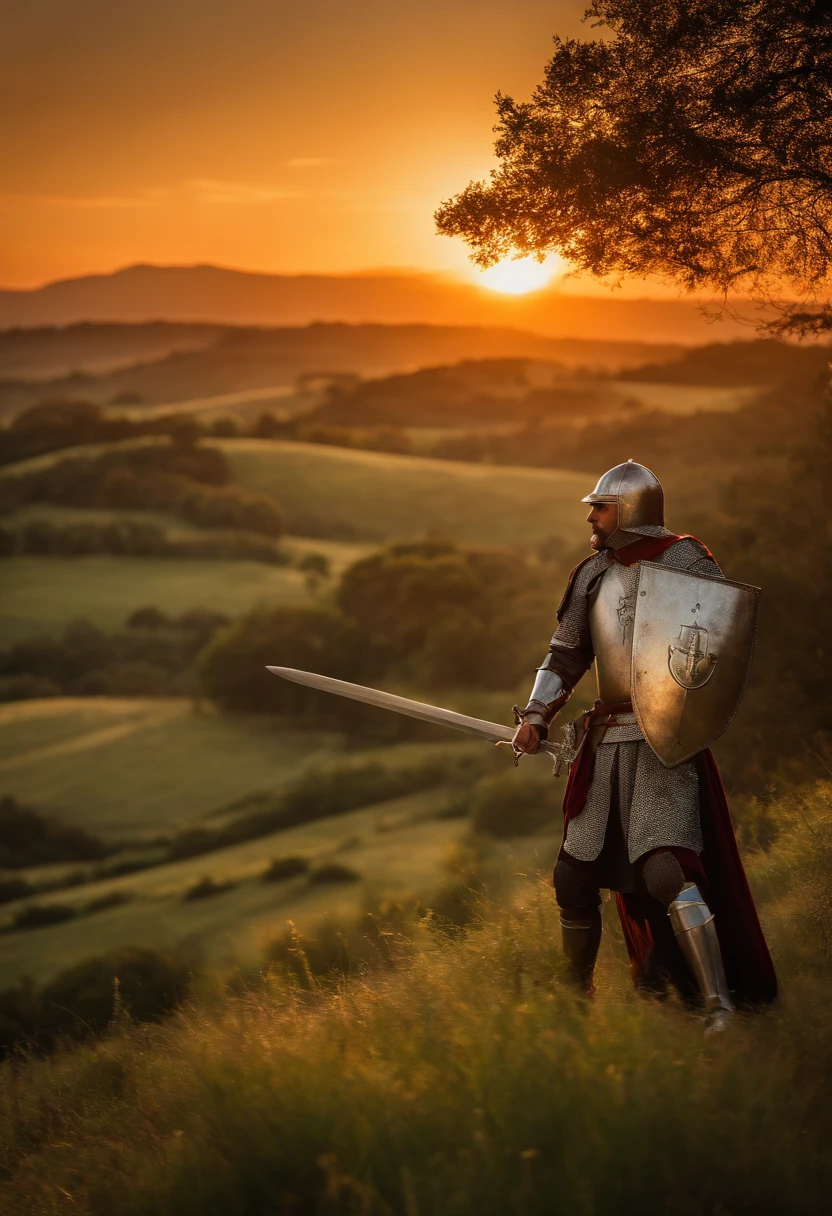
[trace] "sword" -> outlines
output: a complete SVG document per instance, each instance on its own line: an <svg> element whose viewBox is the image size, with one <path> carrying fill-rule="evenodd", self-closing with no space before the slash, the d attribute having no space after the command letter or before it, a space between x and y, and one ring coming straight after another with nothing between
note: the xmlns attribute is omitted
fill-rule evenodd
<svg viewBox="0 0 832 1216"><path fill-rule="evenodd" d="M428 722L440 724L487 740L496 745L506 744L513 747L516 767L523 752L512 743L514 730L506 726L466 715L383 691L318 674L281 666L267 666L267 670L289 681L331 693ZM560 744L545 740L540 743L540 752L550 755L554 761L554 775L558 776L563 761L571 762L573 749L566 743Z"/></svg>

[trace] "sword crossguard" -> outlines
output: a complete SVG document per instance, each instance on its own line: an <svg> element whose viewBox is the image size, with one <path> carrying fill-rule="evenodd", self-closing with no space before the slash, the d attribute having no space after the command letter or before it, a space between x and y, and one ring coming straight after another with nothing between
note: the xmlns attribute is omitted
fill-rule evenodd
<svg viewBox="0 0 832 1216"><path fill-rule="evenodd" d="M511 747L514 755L514 768L519 767L520 758L525 754L522 748L518 747L513 741L499 741L496 745L504 744ZM519 727L526 720L523 712L518 705L514 704L512 708L515 722L515 727Z"/></svg>
<svg viewBox="0 0 832 1216"><path fill-rule="evenodd" d="M514 759L514 766L516 769L519 765L520 758L525 754L521 748L511 741L505 740L498 740L495 744L495 746L508 746L512 748Z"/></svg>

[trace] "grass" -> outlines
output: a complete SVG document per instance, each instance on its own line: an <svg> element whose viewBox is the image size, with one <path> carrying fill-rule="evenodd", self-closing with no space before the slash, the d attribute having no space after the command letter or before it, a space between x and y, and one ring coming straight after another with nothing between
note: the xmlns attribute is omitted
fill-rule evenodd
<svg viewBox="0 0 832 1216"><path fill-rule="evenodd" d="M305 604L314 601L304 573L294 567L311 551L327 557L333 582L347 567L368 553L368 545L285 535L279 545L293 563L286 567L251 561L94 556L79 558L21 556L2 559L3 594L0 598L0 647L33 637L59 634L70 621L82 617L107 630L118 628L135 608L151 603L173 617L200 605L235 616L261 603ZM36 520L59 526L85 522L100 524L127 519L158 525L173 542L206 538L206 532L166 514L51 506L46 504L23 507L2 517L5 524L16 529ZM318 593L325 594L329 584L322 583Z"/></svg>
<svg viewBox="0 0 832 1216"><path fill-rule="evenodd" d="M485 746L460 741L462 737L450 733L448 743L406 743L346 754L342 737L299 730L260 716L220 715L207 706L196 711L186 699L58 698L0 705L0 790L113 842L155 837L187 826L203 824L232 802L259 791L277 792L304 774L351 755L393 767L446 756L451 766L455 755Z"/></svg>
<svg viewBox="0 0 832 1216"><path fill-rule="evenodd" d="M434 790L280 832L208 855L4 906L0 920L7 920L30 903L83 909L89 902L119 893L129 895L129 900L102 913L30 930L0 935L0 989L9 987L25 974L41 984L74 963L138 941L144 947L177 951L197 960L212 974L229 975L236 967L257 968L267 941L281 933L289 919L309 932L323 915L354 918L365 903L376 898L407 899L434 889L449 877L444 867L448 851L468 827L465 820L440 818L448 802L447 790ZM343 864L358 874L360 881L335 885L311 883L303 874L276 885L260 881L274 856L303 856L315 867ZM186 893L206 878L230 888L210 899L186 902Z"/></svg>
<svg viewBox="0 0 832 1216"><path fill-rule="evenodd" d="M759 387L728 388L694 385L667 384L624 380L608 382L608 389L621 400L637 399L648 409L659 409L667 413L688 416L700 411L719 412L731 412L742 408L752 403L759 393Z"/></svg>
<svg viewBox="0 0 832 1216"><path fill-rule="evenodd" d="M466 544L517 545L519 537L528 545L557 534L572 546L586 540L585 510L579 500L595 482L597 476L566 471L490 466L280 441L242 440L218 443L230 463L237 482L249 490L273 495L281 504L290 533L340 535L357 540L378 542L421 537L431 533Z"/></svg>
<svg viewBox="0 0 832 1216"><path fill-rule="evenodd" d="M114 842L156 836L199 821L230 802L259 789L276 789L307 767L319 763L337 741L322 735L310 749L307 735L277 727L264 718L225 718L208 709L196 713L185 699L54 698L49 700L12 703L0 706L0 789Z"/></svg>
<svg viewBox="0 0 832 1216"><path fill-rule="evenodd" d="M816 933L819 869L832 863L829 783L804 800L786 799L777 807L785 837L750 869L784 987L778 1007L738 1021L723 1037L703 1039L701 1024L672 1001L662 1005L638 999L629 988L620 934L610 918L600 956L597 1000L585 1008L561 982L556 913L550 891L522 878L508 910L482 907L482 924L462 936L446 937L423 925L393 949L393 965L302 992L275 974L250 990L193 1006L160 1028L118 1028L102 1046L72 1051L51 1061L9 1065L0 1095L0 1158L6 1162L3 1198L17 1215L81 1213L85 1216L259 1216L260 1212L423 1216L535 1216L563 1211L585 1216L776 1212L812 1214L827 1211L832 1168L828 1152L831 1107L827 1082L832 1056L832 1026L828 1017L829 951Z"/></svg>
<svg viewBox="0 0 832 1216"><path fill-rule="evenodd" d="M300 605L313 600L302 571L251 561L92 556L75 558L22 556L3 559L0 569L4 583L0 611L0 646L35 636L57 635L71 620L82 617L109 631L122 626L126 617L140 606L154 605L173 617L195 607L204 606L234 617L261 603ZM318 542L309 542L308 549L319 549Z"/></svg>
<svg viewBox="0 0 832 1216"><path fill-rule="evenodd" d="M257 959L264 937L293 917L305 926L325 912L355 913L370 894L401 896L433 890L442 876L446 850L467 829L467 820L441 818L455 792L448 786L291 828L200 856L9 903L0 908L0 921L7 922L28 905L66 904L81 910L92 901L125 894L131 899L99 916L0 937L0 989L28 974L42 982L73 962L134 941L162 948L180 948L205 958L212 969ZM303 776L352 759L398 769L447 760L449 779L459 759L481 754L484 768L505 758L451 734L447 743L405 743L347 753L342 738L296 731L261 718L225 717L178 699L57 699L0 705L0 791L102 837L129 857L144 855L133 846L192 827L213 826L229 817L228 806L258 791L278 793ZM358 871L362 881L347 889L307 888L302 877L276 886L259 881L272 858L301 855L315 865L338 861ZM237 885L214 899L183 904L184 892L205 877ZM38 885L90 866L34 867L21 875ZM163 850L150 851L150 859L162 860Z"/></svg>

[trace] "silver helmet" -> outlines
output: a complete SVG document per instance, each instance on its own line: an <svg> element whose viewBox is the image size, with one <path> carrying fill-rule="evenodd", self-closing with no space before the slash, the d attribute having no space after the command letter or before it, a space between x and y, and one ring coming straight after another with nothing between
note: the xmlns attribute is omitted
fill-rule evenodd
<svg viewBox="0 0 832 1216"><path fill-rule="evenodd" d="M641 535L660 536L667 532L664 526L664 498L661 483L650 470L630 459L603 474L592 492L580 501L587 503L618 503L618 518L617 531Z"/></svg>

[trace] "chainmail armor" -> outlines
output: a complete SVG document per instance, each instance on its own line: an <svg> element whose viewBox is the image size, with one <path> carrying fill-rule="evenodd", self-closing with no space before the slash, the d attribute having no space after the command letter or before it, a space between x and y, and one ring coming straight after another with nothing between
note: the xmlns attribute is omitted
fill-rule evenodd
<svg viewBox="0 0 832 1216"><path fill-rule="evenodd" d="M565 844L566 852L580 860L592 862L599 854L604 842L611 802L616 792L620 810L622 830L630 864L645 853L658 848L672 846L686 848L698 854L703 848L699 811L699 787L697 770L693 760L669 769L664 766L643 738L633 741L599 746L596 753L593 778L584 809L569 822ZM612 783L617 777L617 790L613 790Z"/></svg>

